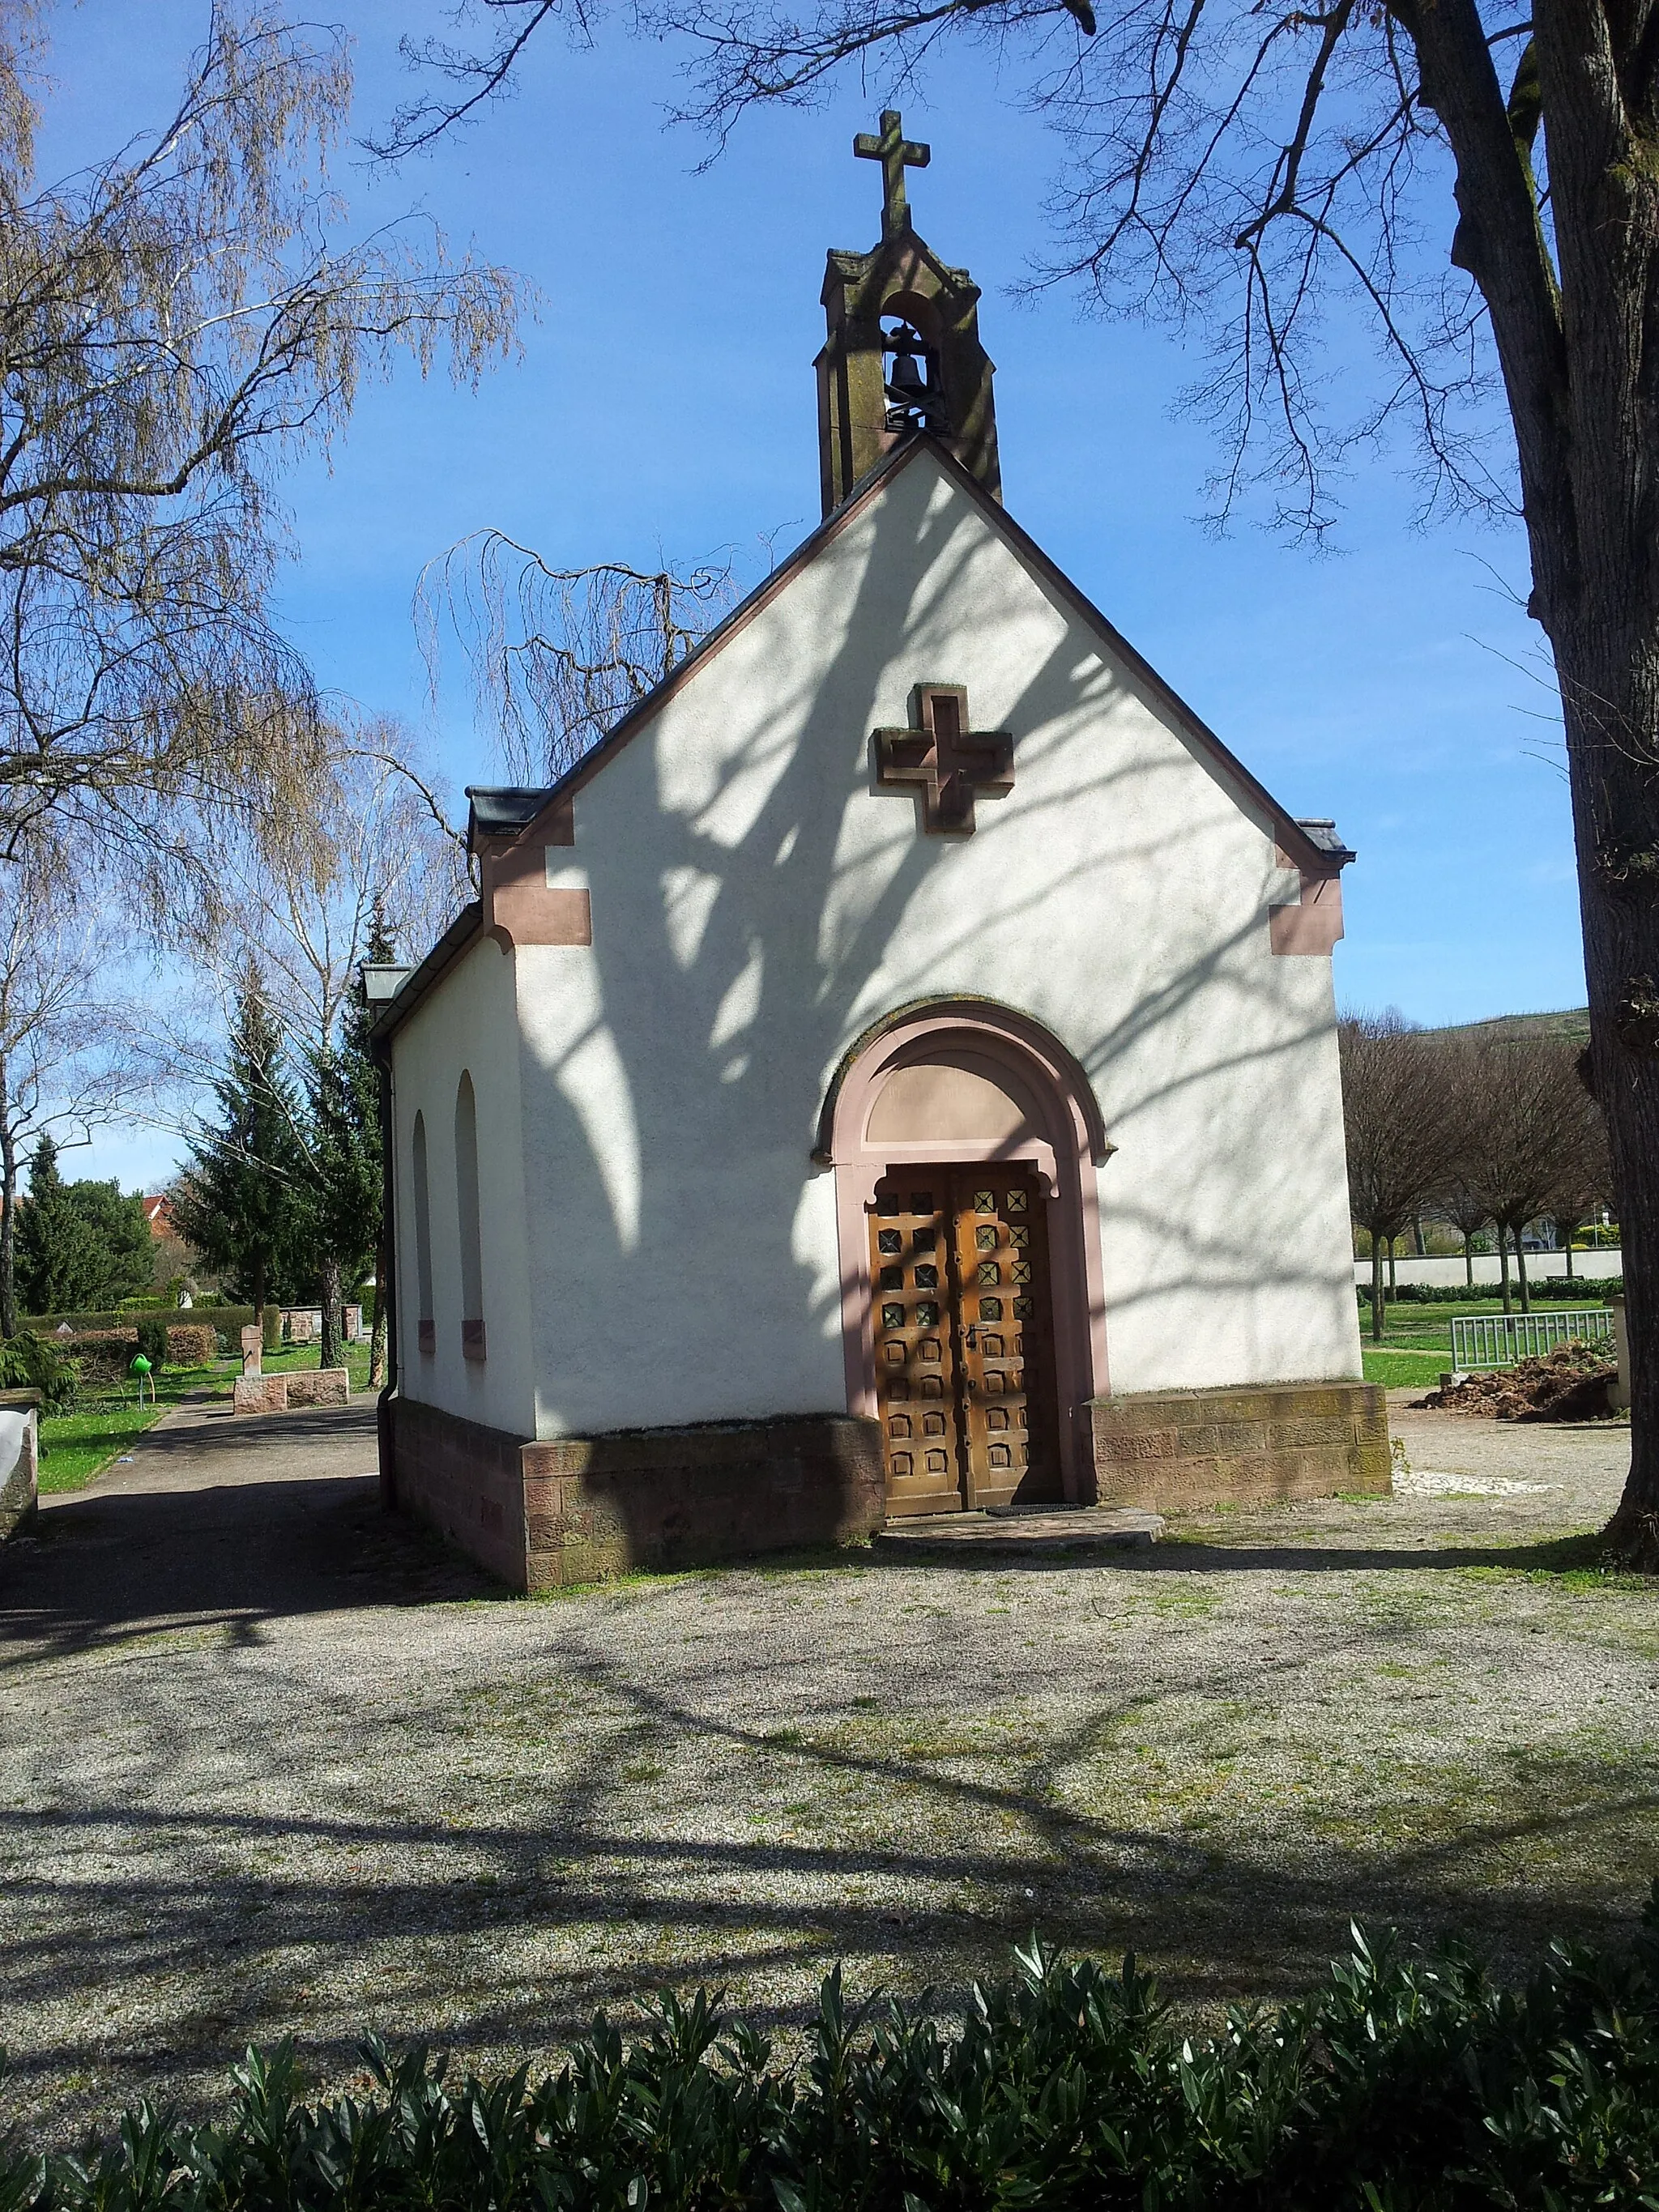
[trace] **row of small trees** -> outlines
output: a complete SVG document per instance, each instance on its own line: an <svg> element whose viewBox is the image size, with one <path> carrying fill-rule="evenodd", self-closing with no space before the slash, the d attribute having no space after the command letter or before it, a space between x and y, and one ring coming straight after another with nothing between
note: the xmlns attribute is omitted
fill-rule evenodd
<svg viewBox="0 0 1659 2212"><path fill-rule="evenodd" d="M1437 1032L1415 1028L1392 1012L1346 1018L1340 1028L1351 1212L1371 1240L1371 1334L1382 1336L1384 1249L1426 1213L1445 1219L1468 1240L1490 1227L1497 1231L1504 1308L1510 1307L1509 1251L1514 1246L1522 1309L1528 1304L1522 1233L1529 1222L1548 1218L1566 1237L1600 1206L1615 1202L1605 1123L1582 1077L1583 1054L1562 1040L1501 1029Z"/></svg>
<svg viewBox="0 0 1659 2212"><path fill-rule="evenodd" d="M237 994L224 1070L214 1087L217 1112L204 1120L192 1157L171 1193L173 1224L228 1286L260 1310L271 1295L317 1296L322 1314L322 1364L338 1364L340 1305L374 1264L375 1279L373 1366L383 1367L386 1257L382 1249L381 1151L376 1076L368 1044L368 1010L355 994L336 1032L293 1048L275 1017L258 968L251 964Z"/></svg>

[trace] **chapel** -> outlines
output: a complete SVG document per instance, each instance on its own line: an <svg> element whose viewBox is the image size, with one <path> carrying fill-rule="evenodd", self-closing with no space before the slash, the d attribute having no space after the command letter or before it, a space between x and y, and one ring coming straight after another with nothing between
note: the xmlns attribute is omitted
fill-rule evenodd
<svg viewBox="0 0 1659 2212"><path fill-rule="evenodd" d="M817 382L823 520L770 576L556 784L468 791L478 896L416 968L370 971L388 1136L395 1372L380 1406L382 1490L520 1589L870 1534L890 1518L1110 1504L1168 1509L1388 1487L1389 1443L1380 1393L1360 1380L1331 960L1350 853L1329 821L1289 813L1022 528L1003 502L991 362L969 274L938 258L911 222L905 174L929 161L892 112L854 150L881 165L882 234L870 251L828 253Z"/></svg>

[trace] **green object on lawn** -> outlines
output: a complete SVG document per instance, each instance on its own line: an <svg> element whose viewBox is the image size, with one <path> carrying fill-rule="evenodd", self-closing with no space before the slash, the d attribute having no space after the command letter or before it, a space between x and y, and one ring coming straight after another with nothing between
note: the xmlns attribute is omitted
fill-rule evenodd
<svg viewBox="0 0 1659 2212"><path fill-rule="evenodd" d="M143 1352L136 1352L129 1370L137 1379L137 1398L139 1404L143 1402L145 1380L149 1377L152 1403L155 1399L155 1388L151 1370L151 1363Z"/></svg>

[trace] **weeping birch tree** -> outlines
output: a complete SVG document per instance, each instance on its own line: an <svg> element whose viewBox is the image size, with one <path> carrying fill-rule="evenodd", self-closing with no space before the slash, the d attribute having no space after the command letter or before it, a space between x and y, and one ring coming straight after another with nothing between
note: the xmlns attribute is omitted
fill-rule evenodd
<svg viewBox="0 0 1659 2212"><path fill-rule="evenodd" d="M482 720L494 732L507 772L522 781L556 778L577 763L632 706L666 677L729 609L735 597L731 563L721 561L648 572L612 561L562 569L498 530L485 528L452 547L422 570L416 596L416 623L434 691L440 679L445 640L459 645Z"/></svg>
<svg viewBox="0 0 1659 2212"><path fill-rule="evenodd" d="M325 735L309 669L271 621L271 592L286 544L280 473L300 453L327 449L365 383L406 360L469 384L512 346L514 280L469 254L455 256L424 219L352 239L326 168L348 112L351 85L343 39L258 7L217 0L173 112L88 171L43 185L33 177L34 77L46 9L12 3L0 15L0 863L33 844L74 848L78 866L118 865L125 890L214 889L201 858L229 827L247 835L309 809L327 766Z"/></svg>

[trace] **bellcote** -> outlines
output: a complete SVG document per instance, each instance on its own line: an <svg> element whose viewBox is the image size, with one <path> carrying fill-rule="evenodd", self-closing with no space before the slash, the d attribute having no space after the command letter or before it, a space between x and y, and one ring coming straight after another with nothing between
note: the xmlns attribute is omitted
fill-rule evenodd
<svg viewBox="0 0 1659 2212"><path fill-rule="evenodd" d="M1001 497L993 395L994 365L980 343L977 325L978 289L966 270L943 264L915 232L910 220L903 173L929 164L930 148L904 140L900 113L884 112L879 134L860 134L853 143L856 156L881 161L884 176L883 233L879 244L867 253L830 250L822 296L828 336L817 360L822 500L827 515L902 437L918 429L937 436L994 497Z"/></svg>

